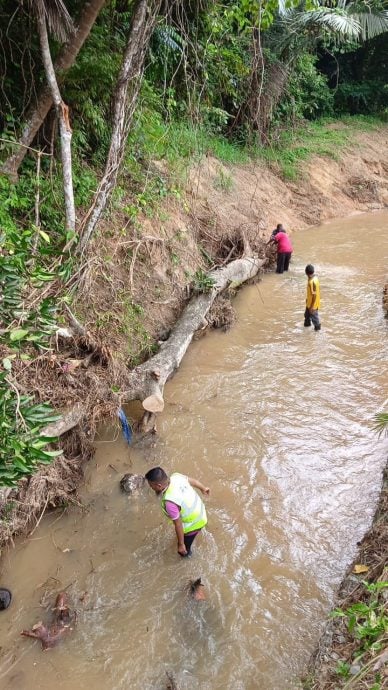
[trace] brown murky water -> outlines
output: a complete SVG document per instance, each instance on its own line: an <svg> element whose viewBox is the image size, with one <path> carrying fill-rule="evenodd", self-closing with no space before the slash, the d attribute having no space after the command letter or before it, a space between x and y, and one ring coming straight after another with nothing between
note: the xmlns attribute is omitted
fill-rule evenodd
<svg viewBox="0 0 388 690"><path fill-rule="evenodd" d="M320 624L331 603L334 590L372 518L388 444L370 430L370 418L385 404L387 393L387 322L382 318L381 295L388 255L387 212L355 217L302 232L294 237L295 257L289 275L268 275L260 285L244 289L236 299L238 322L227 335L216 332L193 344L179 371L165 389L166 405L154 447L126 447L122 439L106 435L99 443L95 459L88 467L84 495L87 511L70 510L59 520L57 513L44 519L29 541L21 542L4 558L1 582L13 590L14 600L9 610L0 614L0 689L49 690L160 690L165 687L165 670L173 670L180 690L287 690L297 685L296 680L318 637ZM196 476L211 487L208 530L196 540L192 559L179 560L171 527L163 522L156 499L147 488L140 497L129 499L119 491L119 480L124 471L143 472L155 464ZM43 653L38 643L19 637L20 630L48 615L39 602L66 586L78 610L78 630L57 649ZM309 262L316 264L323 293L321 333L303 328L305 283L304 266ZM183 589L188 578L201 575L209 590L209 601L195 606L187 601Z"/></svg>

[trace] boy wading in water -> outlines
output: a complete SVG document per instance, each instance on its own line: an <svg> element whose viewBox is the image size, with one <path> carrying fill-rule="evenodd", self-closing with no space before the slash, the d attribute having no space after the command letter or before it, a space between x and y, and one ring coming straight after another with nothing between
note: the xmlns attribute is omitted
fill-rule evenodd
<svg viewBox="0 0 388 690"><path fill-rule="evenodd" d="M144 475L150 486L160 498L162 511L165 516L173 521L177 538L178 548L178 553L183 557L191 555L191 546L196 536L207 523L205 506L193 487L197 488L205 495L209 495L210 489L196 480L179 473L174 473L169 477L161 467L154 467Z"/></svg>
<svg viewBox="0 0 388 690"><path fill-rule="evenodd" d="M313 323L315 331L319 331L321 327L318 311L320 306L320 290L319 281L315 274L315 270L313 265L310 264L305 267L305 272L307 276L307 283L306 306L304 317L304 326L309 327Z"/></svg>

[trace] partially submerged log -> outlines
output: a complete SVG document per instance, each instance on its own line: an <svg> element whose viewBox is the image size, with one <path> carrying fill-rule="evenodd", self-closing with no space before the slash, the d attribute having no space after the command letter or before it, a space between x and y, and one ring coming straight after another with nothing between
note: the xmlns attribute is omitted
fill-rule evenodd
<svg viewBox="0 0 388 690"><path fill-rule="evenodd" d="M67 602L67 596L65 592L58 593L53 611L54 615L52 622L46 625L41 621L37 623L29 630L23 630L20 634L25 637L29 637L41 640L42 650L45 651L53 647L65 636L73 630L72 626L76 621L76 615L75 611L71 611Z"/></svg>
<svg viewBox="0 0 388 690"><path fill-rule="evenodd" d="M189 302L172 330L168 339L161 344L158 353L144 363L133 369L125 383L125 390L117 394L107 389L107 399L114 397L119 407L123 404L136 400L140 400L145 411L143 427L151 428L154 423L155 415L163 410L164 406L163 392L165 384L178 368L197 330L203 327L206 316L216 297L229 287L236 288L256 275L266 260L250 254L238 259L221 268L209 272L208 276L213 282L213 286L209 291L194 295ZM61 435L77 425L88 412L80 402L75 408L63 413L60 421L44 430L44 435Z"/></svg>

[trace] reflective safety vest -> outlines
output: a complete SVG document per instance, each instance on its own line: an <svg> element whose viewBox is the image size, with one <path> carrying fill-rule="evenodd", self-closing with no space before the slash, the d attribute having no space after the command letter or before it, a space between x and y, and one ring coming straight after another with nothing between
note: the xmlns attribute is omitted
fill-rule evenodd
<svg viewBox="0 0 388 690"><path fill-rule="evenodd" d="M187 533L199 530L207 524L207 518L204 504L199 496L190 484L186 476L179 473L173 473L170 478L170 483L163 495L161 501L162 511L169 518L165 507L166 501L171 501L180 507L180 516L183 526L183 533Z"/></svg>

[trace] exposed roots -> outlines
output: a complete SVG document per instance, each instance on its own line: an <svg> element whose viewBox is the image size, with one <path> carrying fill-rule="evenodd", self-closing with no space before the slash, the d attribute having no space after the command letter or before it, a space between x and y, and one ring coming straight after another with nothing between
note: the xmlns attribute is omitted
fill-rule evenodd
<svg viewBox="0 0 388 690"><path fill-rule="evenodd" d="M39 472L29 478L21 480L17 489L13 490L9 496L7 503L2 505L0 511L0 543L12 541L14 536L25 533L29 530L33 530L47 508L65 507L70 503L79 504L76 495L76 490L83 476L81 468L80 457L75 457L70 460L63 455L57 458L54 463L47 467L42 468Z"/></svg>
<svg viewBox="0 0 388 690"><path fill-rule="evenodd" d="M228 330L236 320L236 313L231 303L229 298L221 294L214 302L207 315L206 319L210 328L222 329L224 331Z"/></svg>

